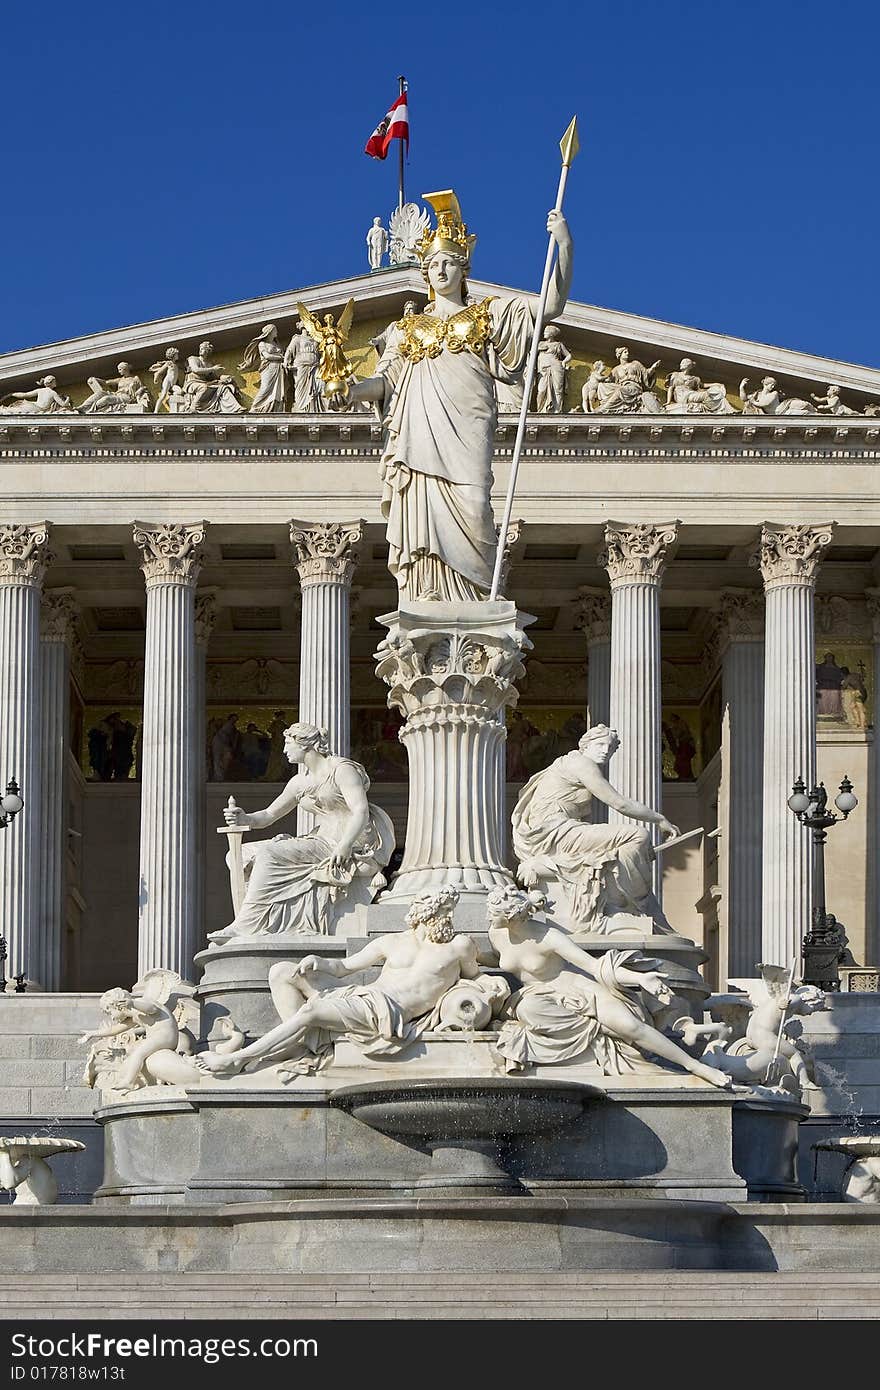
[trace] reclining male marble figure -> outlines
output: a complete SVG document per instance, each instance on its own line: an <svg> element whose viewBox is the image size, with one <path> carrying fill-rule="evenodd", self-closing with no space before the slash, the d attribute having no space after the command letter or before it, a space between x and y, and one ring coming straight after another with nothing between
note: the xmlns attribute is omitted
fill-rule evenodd
<svg viewBox="0 0 880 1390"><path fill-rule="evenodd" d="M564 914L563 924L577 935L639 929L638 917L644 920L642 930L674 932L652 890L652 867L654 855L650 832L642 825L592 824L588 821L590 803L594 798L629 818L658 825L665 839L675 837L680 831L660 813L621 794L610 784L603 769L621 742L616 731L602 724L590 728L580 740L577 749L560 757L526 782L512 815L513 847L520 864L518 878L528 889L537 887L554 899Z"/></svg>
<svg viewBox="0 0 880 1390"><path fill-rule="evenodd" d="M468 935L456 933L451 915L460 897L455 889L448 888L415 896L405 919L410 931L387 933L345 959L306 956L297 963L279 962L270 971L270 987L278 1010L291 1011L278 1025L251 1044L222 1056L211 1050L198 1057L199 1066L216 1075L234 1075L250 1061L265 1057L271 1064L287 1061L291 1073L313 1069L340 1038L354 1041L368 1057L395 1054L438 1023L443 999L461 979L470 981L490 999L505 997L508 989L495 977L480 975L474 943ZM375 982L317 991L308 978L318 971L340 977L377 967L382 967Z"/></svg>
<svg viewBox="0 0 880 1390"><path fill-rule="evenodd" d="M380 870L388 863L394 848L394 829L386 813L368 801L369 778L360 763L330 754L326 731L303 721L284 730L284 753L291 765L304 768L267 809L249 814L234 806L224 812L227 823L259 830L275 823L299 807L313 814L315 825L305 835L283 835L243 847L247 892L234 920L226 929L208 934L215 942L269 934L328 934L338 913L346 905L368 901L385 882Z"/></svg>
<svg viewBox="0 0 880 1390"><path fill-rule="evenodd" d="M545 902L541 895L524 893L512 887L498 887L488 894L487 907L490 943L498 953L501 969L521 982L521 988L510 997L497 1045L510 1072L523 1070L530 1065L595 1060L605 1074L644 1068L644 1054L651 1054L678 1065L710 1084L729 1090L734 1082L729 1074L694 1058L651 1024L649 1013L639 997L641 992L670 1003L672 994L659 972L632 966L656 964L634 951L608 951L598 959L587 954L564 931L534 918Z"/></svg>

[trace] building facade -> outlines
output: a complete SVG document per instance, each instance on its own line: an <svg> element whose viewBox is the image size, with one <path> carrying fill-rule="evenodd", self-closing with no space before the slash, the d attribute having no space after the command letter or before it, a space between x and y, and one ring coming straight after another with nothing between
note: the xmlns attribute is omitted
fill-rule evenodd
<svg viewBox="0 0 880 1390"><path fill-rule="evenodd" d="M402 843L406 828L407 762L373 657L396 599L379 502L383 423L373 410L326 412L314 387L315 352L297 329L299 300L317 315L356 305L348 352L358 376L369 376L386 327L425 299L419 271L398 267L353 279L5 355L0 366L0 778L20 781L26 809L0 837L0 916L13 972L50 991L98 991L160 964L191 975L193 952L231 918L222 811L231 796L249 811L268 805L287 776L281 733L295 717L327 725L334 750L362 761ZM507 595L531 616L532 650L516 708L507 715L507 796L574 743L589 723L611 722L623 739L609 779L682 827L706 832L661 857L664 910L679 932L703 943L711 985L755 974L756 962L787 963L809 924L812 886L808 836L785 805L794 778L854 781L861 806L828 843L828 904L844 924L856 962L876 965L880 943L880 886L876 877L880 771L874 745L875 690L880 679L880 372L570 302L541 358L542 379L527 429L509 544ZM494 459L496 516L500 518L516 427L516 382L501 393ZM474 298L511 292L470 281Z"/></svg>

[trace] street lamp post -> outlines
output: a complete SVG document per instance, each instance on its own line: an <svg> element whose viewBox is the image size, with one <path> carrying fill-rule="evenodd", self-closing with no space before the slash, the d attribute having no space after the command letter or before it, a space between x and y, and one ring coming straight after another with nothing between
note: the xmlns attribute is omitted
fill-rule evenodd
<svg viewBox="0 0 880 1390"><path fill-rule="evenodd" d="M0 829L5 829L14 817L22 810L24 803L20 794L20 790L14 778L11 778L7 785L6 792L0 800Z"/></svg>
<svg viewBox="0 0 880 1390"><path fill-rule="evenodd" d="M802 778L797 778L787 803L802 825L812 831L815 855L814 902L811 926L802 944L803 982L831 990L839 989L840 980L838 967L847 943L843 928L834 915L826 911L825 864L825 847L828 829L841 819L845 820L858 804L850 779L844 775L834 803L840 815L828 809L828 793L823 783L817 783L808 794Z"/></svg>

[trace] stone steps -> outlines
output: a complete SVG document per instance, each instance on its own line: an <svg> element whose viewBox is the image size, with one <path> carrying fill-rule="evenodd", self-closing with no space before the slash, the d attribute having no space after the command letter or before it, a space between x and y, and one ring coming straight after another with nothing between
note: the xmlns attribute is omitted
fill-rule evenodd
<svg viewBox="0 0 880 1390"><path fill-rule="evenodd" d="M129 1285L117 1275L18 1275L7 1283L0 1319L92 1317L180 1319L434 1319L438 1320L515 1319L584 1319L769 1320L876 1319L880 1314L880 1283L876 1273L835 1272L832 1278L791 1273L690 1272L686 1271L512 1274L482 1271L478 1277L443 1273L415 1276L386 1274L344 1275L321 1274L293 1275L248 1274L245 1284L225 1276L141 1274Z"/></svg>

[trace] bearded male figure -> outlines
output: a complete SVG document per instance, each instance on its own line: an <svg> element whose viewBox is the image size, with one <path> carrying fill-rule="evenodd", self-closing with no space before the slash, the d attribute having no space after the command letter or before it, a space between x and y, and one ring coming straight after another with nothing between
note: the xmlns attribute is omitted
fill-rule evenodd
<svg viewBox="0 0 880 1390"><path fill-rule="evenodd" d="M199 1064L215 1075L233 1075L255 1058L292 1062L291 1072L311 1069L339 1038L358 1044L367 1056L388 1055L401 1050L434 1024L441 999L461 979L475 980L479 973L475 945L469 936L457 934L451 917L460 895L452 887L415 896L405 919L410 931L387 933L346 959L307 956L295 964L280 961L270 970L269 981L273 999L283 1021L255 1042L225 1056L209 1051L200 1056ZM381 966L379 977L371 984L316 990L308 978L318 972L339 977Z"/></svg>

